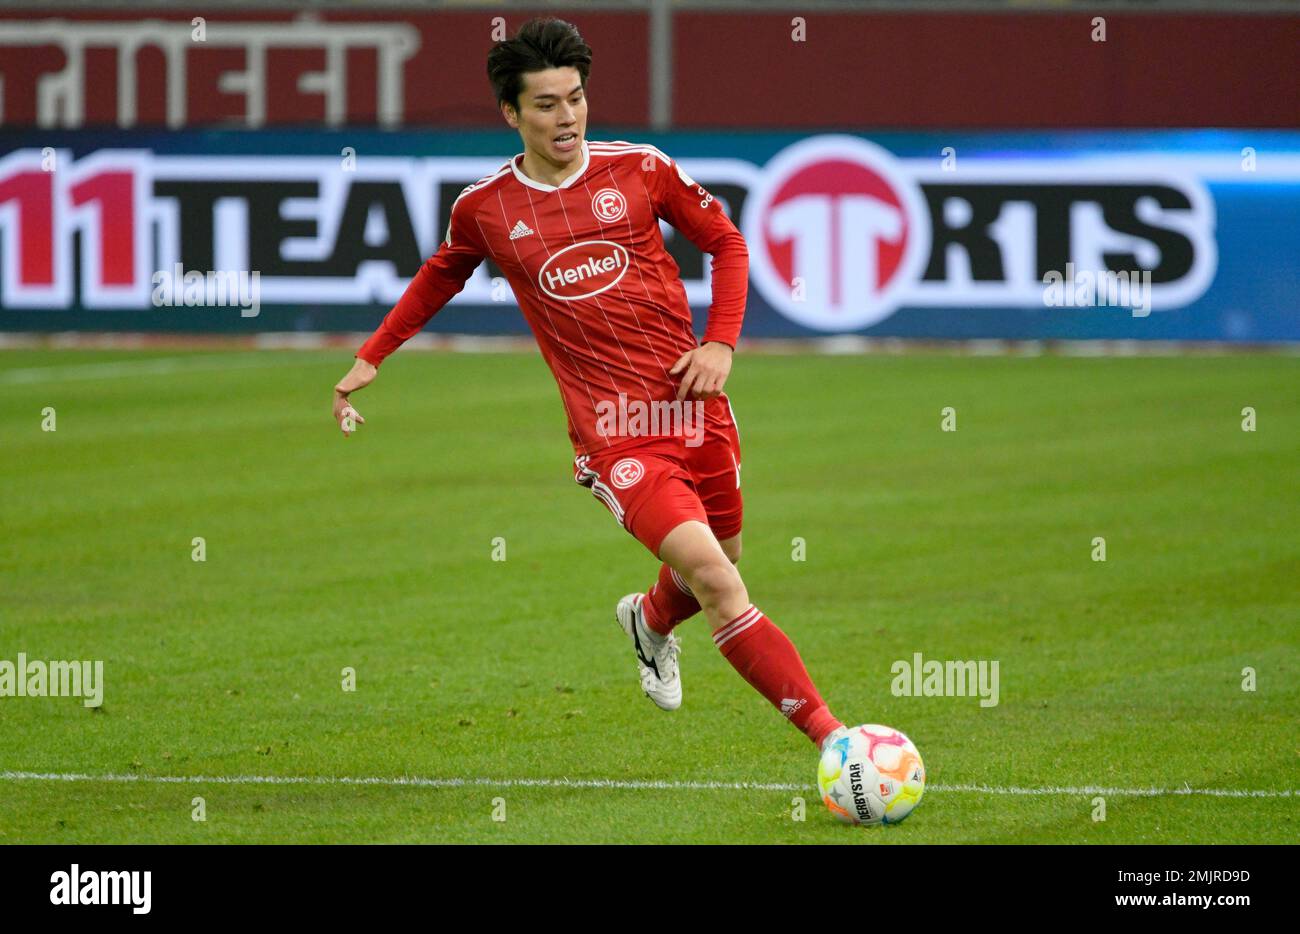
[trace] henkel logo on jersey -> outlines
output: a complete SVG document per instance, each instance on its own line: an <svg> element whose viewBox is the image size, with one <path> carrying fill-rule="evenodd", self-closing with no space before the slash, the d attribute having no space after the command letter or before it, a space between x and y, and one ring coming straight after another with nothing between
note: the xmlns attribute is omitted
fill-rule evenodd
<svg viewBox="0 0 1300 934"><path fill-rule="evenodd" d="M880 147L855 137L833 135L810 138L787 148L769 163L758 186L744 205L743 229L751 250L751 274L767 301L794 321L819 330L853 330L873 325L893 313L902 292L916 280L929 251L930 232L925 207L915 184L900 173L892 156Z"/></svg>
<svg viewBox="0 0 1300 934"><path fill-rule="evenodd" d="M628 269L629 259L627 251L622 245L609 241L598 240L576 243L551 255L538 272L538 282L544 292L553 298L570 301L588 298L605 291L619 282Z"/></svg>

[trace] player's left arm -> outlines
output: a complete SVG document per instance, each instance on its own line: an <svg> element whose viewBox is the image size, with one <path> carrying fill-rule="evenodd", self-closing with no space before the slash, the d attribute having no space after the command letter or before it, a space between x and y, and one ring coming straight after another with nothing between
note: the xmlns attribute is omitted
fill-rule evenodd
<svg viewBox="0 0 1300 934"><path fill-rule="evenodd" d="M732 357L743 323L748 281L748 251L743 237L712 195L692 179L672 160L667 164L657 157L652 160L653 170L647 172L647 185L657 215L667 221L711 257L712 299L703 340L700 346L682 355L670 370L670 375L682 375L676 398L713 398L721 394L731 369Z"/></svg>

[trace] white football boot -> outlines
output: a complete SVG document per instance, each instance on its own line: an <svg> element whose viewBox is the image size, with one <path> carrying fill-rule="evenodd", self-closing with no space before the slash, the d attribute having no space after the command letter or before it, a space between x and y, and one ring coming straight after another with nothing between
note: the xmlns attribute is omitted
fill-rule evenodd
<svg viewBox="0 0 1300 934"><path fill-rule="evenodd" d="M823 739L820 749L823 753L837 739L850 733L850 727L846 726L842 726L834 730Z"/></svg>
<svg viewBox="0 0 1300 934"><path fill-rule="evenodd" d="M642 690L656 705L665 710L675 710L681 706L682 691L677 659L681 649L674 635L661 636L645 625L642 604L646 595L639 593L625 595L617 604L616 617L621 627L631 640L636 652Z"/></svg>

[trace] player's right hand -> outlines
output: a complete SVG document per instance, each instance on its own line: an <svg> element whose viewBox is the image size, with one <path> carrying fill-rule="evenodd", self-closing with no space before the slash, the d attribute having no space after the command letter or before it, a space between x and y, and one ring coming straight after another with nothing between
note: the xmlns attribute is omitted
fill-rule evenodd
<svg viewBox="0 0 1300 934"><path fill-rule="evenodd" d="M349 437L351 433L357 430L357 426L365 423L365 420L349 401L346 395L336 392L334 403L334 416L345 437Z"/></svg>
<svg viewBox="0 0 1300 934"><path fill-rule="evenodd" d="M370 384L377 374L377 368L367 361L357 358L352 369L335 387L333 410L334 417L346 438L361 424L365 424L365 420L350 403L349 397L352 392Z"/></svg>

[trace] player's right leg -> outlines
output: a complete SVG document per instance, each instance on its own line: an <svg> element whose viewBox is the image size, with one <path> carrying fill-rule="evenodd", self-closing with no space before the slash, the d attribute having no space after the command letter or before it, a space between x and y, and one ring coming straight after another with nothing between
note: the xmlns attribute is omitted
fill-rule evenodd
<svg viewBox="0 0 1300 934"><path fill-rule="evenodd" d="M843 724L832 714L818 692L795 647L784 633L751 603L743 579L706 523L688 520L674 527L662 540L657 555L686 580L711 625L715 644L740 675L820 748L824 739Z"/></svg>
<svg viewBox="0 0 1300 934"><path fill-rule="evenodd" d="M704 509L672 442L629 449L625 447L613 455L579 456L575 463L575 480L587 487L610 511L617 521L655 555L663 538L675 526L686 520L706 521ZM680 648L674 635L653 630L647 624L645 594L633 593L621 598L616 607L616 619L634 647L641 689L661 709L674 710L681 706L682 691L678 660Z"/></svg>
<svg viewBox="0 0 1300 934"><path fill-rule="evenodd" d="M631 593L620 599L616 607L616 620L631 641L637 658L638 674L643 692L662 710L676 710L682 705L682 688L678 660L680 647L674 634L662 635L647 627L644 614L645 594Z"/></svg>
<svg viewBox="0 0 1300 934"><path fill-rule="evenodd" d="M659 551L660 558L688 584L715 633L727 622L745 610L749 604L747 591L737 568L730 562L717 539L707 524L689 521L682 523L670 531L662 541Z"/></svg>

